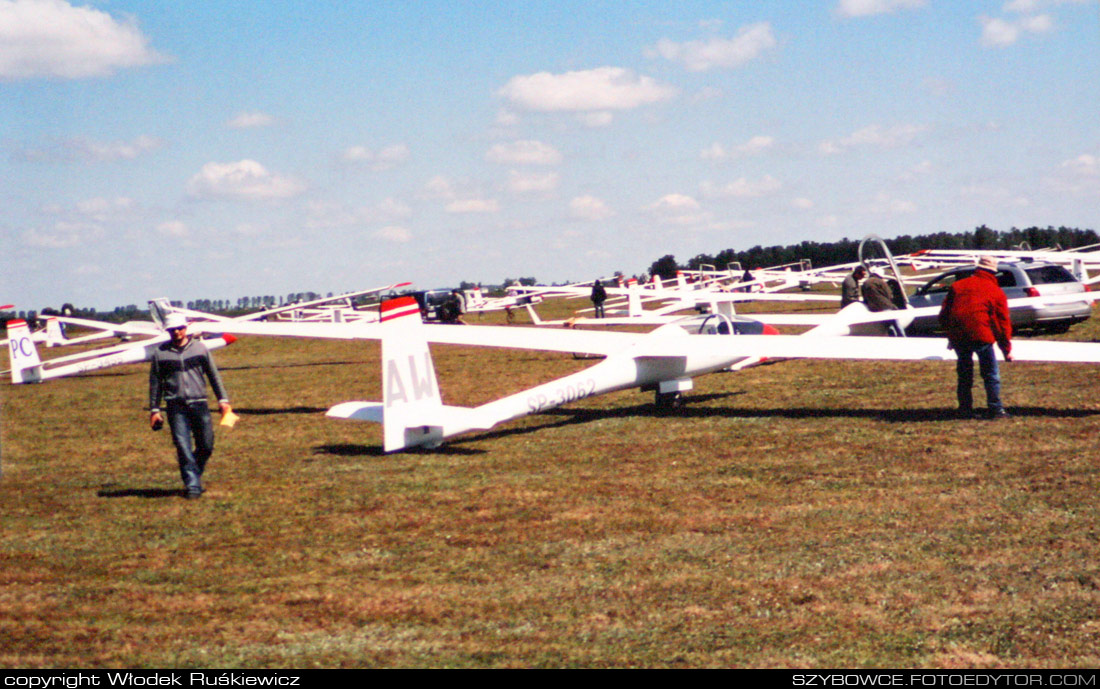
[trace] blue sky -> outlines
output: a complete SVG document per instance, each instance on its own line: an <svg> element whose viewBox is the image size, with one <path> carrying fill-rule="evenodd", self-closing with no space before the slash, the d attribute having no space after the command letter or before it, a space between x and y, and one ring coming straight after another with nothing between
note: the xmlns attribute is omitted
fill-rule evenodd
<svg viewBox="0 0 1100 689"><path fill-rule="evenodd" d="M108 308L161 296L182 300L349 290L409 279L426 288L531 275L546 282L641 272L665 253L681 259L731 248L852 238L1050 225L1100 229L1100 9L1096 0L860 0L728 2L207 2L0 0L0 250L8 267L0 273L0 302L31 310L63 303Z"/></svg>

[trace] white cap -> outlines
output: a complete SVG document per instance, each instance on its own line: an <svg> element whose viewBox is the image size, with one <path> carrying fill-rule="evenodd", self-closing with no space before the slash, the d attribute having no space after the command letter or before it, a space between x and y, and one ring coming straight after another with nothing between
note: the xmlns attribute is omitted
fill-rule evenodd
<svg viewBox="0 0 1100 689"><path fill-rule="evenodd" d="M167 315L164 321L164 328L168 330L187 326L187 319L183 314L176 312L172 312Z"/></svg>

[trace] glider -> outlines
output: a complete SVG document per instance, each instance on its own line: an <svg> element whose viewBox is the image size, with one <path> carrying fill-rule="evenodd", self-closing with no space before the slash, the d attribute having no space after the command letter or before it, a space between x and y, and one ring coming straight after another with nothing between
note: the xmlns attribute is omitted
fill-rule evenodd
<svg viewBox="0 0 1100 689"><path fill-rule="evenodd" d="M11 379L13 384L32 383L125 364L136 363L149 360L160 345L169 339L168 334L162 331L150 338L139 342L122 344L43 361L40 358L27 323L22 320L12 320L7 323L9 337L8 346L11 365ZM234 342L237 338L230 334L204 339L207 349L218 349Z"/></svg>
<svg viewBox="0 0 1100 689"><path fill-rule="evenodd" d="M13 384L29 383L84 373L94 370L149 360L156 348L169 338L161 327L167 314L173 311L181 312L190 319L189 328L193 335L210 334L203 340L209 349L219 349L236 340L233 335L222 335L218 324L244 322L262 319L296 309L314 307L334 300L347 299L378 292L390 291L412 284L405 282L338 295L234 317L228 317L173 307L165 297L149 301L153 321L132 321L122 324L66 317L48 317L45 338L30 330L25 320L8 321L8 347L11 365L10 373ZM119 337L126 340L136 337L143 339L42 361L35 346L35 342L46 342L48 347L63 344L80 344L109 337ZM60 330L59 322L95 331L90 334L67 339Z"/></svg>
<svg viewBox="0 0 1100 689"><path fill-rule="evenodd" d="M436 447L449 437L472 431L489 429L501 423L595 395L636 387L655 392L658 406L676 406L682 393L692 388L693 377L768 358L868 359L897 360L955 360L946 340L937 338L890 338L836 334L878 319L897 318L897 314L868 314L860 308L840 311L834 325L826 324L808 334L793 336L770 334L763 324L742 317L736 323L719 314L668 324L644 334L622 332L497 326L455 326L424 324L412 297L403 297L382 303L380 324L234 323L227 328L233 333L340 339L381 339L382 346L383 401L350 401L333 406L326 414L331 417L382 423L386 453L417 446ZM443 405L428 343L499 347L602 355L604 359L589 368L473 408ZM1100 344L1035 341L1019 341L1012 347L1015 361L1100 362Z"/></svg>

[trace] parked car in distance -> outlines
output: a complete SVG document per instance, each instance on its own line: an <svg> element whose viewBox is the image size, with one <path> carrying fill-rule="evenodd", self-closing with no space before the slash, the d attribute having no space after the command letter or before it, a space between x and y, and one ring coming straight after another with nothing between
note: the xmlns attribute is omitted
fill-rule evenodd
<svg viewBox="0 0 1100 689"><path fill-rule="evenodd" d="M1089 292L1089 288L1061 265L1043 261L999 262L995 277L1009 299L1058 295ZM1014 330L1048 332L1065 332L1074 324L1087 320L1091 314L1091 301L1010 306L1010 314ZM908 298L912 307L938 306L942 304L950 287L956 280L971 276L976 269L975 265L953 269L934 277ZM906 331L910 334L925 334L940 331L937 316L917 318Z"/></svg>

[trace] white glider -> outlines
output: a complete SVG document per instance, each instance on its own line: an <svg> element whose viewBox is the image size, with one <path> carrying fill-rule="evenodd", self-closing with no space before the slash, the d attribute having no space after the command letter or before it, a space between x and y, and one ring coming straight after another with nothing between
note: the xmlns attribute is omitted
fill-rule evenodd
<svg viewBox="0 0 1100 689"><path fill-rule="evenodd" d="M9 337L8 348L11 365L11 379L13 384L41 382L45 380L84 373L105 368L150 360L156 349L170 337L163 331L152 337L138 342L122 344L43 361L40 358L27 323L22 320L12 320L7 323ZM218 349L234 342L237 338L231 334L225 334L203 340L208 349Z"/></svg>
<svg viewBox="0 0 1100 689"><path fill-rule="evenodd" d="M390 452L416 446L436 447L449 437L475 430L486 430L503 422L591 396L634 387L656 391L658 405L676 405L682 392L692 389L692 377L764 358L872 359L893 360L955 360L944 338L892 338L839 335L859 323L858 310L842 310L850 324L833 327L825 324L810 334L795 336L738 333L738 328L711 328L705 336L674 323L644 334L602 331L491 326L430 325L422 323L414 299L407 297L383 302L381 324L310 324L236 323L227 329L238 334L257 334L344 339L381 339L382 347L383 400L379 402L348 401L330 408L328 416L384 423L384 450ZM428 343L500 347L604 355L604 360L582 371L473 408L443 405ZM1100 363L1100 344L1039 341L1016 341L1013 350L1014 360Z"/></svg>

